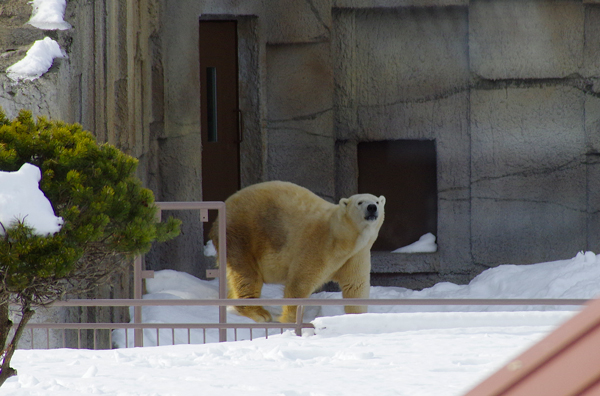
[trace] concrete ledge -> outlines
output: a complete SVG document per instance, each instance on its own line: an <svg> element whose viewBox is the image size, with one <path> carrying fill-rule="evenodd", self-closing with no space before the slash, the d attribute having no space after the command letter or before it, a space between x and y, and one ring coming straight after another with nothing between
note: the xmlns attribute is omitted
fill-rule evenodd
<svg viewBox="0 0 600 396"><path fill-rule="evenodd" d="M415 253L411 254L386 252L382 251L371 252L372 273L401 273L405 274L418 273L435 273L439 272L439 253Z"/></svg>

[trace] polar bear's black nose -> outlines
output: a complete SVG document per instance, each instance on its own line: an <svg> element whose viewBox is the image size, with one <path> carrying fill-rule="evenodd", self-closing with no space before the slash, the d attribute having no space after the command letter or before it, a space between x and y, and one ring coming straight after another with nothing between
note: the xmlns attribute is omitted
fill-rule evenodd
<svg viewBox="0 0 600 396"><path fill-rule="evenodd" d="M377 211L377 206L374 204L369 204L367 208L367 211L370 213L376 213Z"/></svg>

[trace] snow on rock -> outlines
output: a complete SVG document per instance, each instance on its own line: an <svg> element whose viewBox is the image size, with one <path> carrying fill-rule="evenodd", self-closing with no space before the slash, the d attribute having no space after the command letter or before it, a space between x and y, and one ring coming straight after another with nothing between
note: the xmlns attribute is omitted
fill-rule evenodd
<svg viewBox="0 0 600 396"><path fill-rule="evenodd" d="M27 80L34 80L38 78L48 71L51 67L55 58L63 58L67 56L60 48L59 44L48 36L43 39L35 41L31 48L27 52L24 58L7 69L7 76L14 81Z"/></svg>
<svg viewBox="0 0 600 396"><path fill-rule="evenodd" d="M419 240L407 246L401 247L391 252L393 253L432 253L437 251L436 237L431 233L427 233L419 238Z"/></svg>
<svg viewBox="0 0 600 396"><path fill-rule="evenodd" d="M30 2L33 7L32 15L28 23L37 28L45 30L63 30L70 29L71 25L63 20L66 7L66 0L34 0Z"/></svg>
<svg viewBox="0 0 600 396"><path fill-rule="evenodd" d="M58 232L62 225L63 219L55 216L51 204L39 188L39 182L41 179L41 173L38 167L31 164L26 163L17 172L8 172L0 171L0 223L7 228L13 225L18 221L22 221L28 226L33 228L36 234L41 235L46 235ZM4 234L4 230L0 226L0 234Z"/></svg>

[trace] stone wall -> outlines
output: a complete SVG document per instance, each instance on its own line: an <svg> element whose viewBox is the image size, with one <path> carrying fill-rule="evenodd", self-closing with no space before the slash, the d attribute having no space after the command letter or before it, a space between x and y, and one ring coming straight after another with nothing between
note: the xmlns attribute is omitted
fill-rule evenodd
<svg viewBox="0 0 600 396"><path fill-rule="evenodd" d="M280 178L301 184L332 201L357 192L357 144L364 141L406 139L433 139L437 149L438 221L438 252L433 254L398 255L382 252L373 255L374 283L424 287L442 279L465 283L486 267L507 263L524 264L571 257L579 250L600 250L598 164L600 149L598 77L600 73L600 1L496 0L279 0L139 0L124 2L71 0L66 19L75 27L71 32L53 33L69 51L69 59L60 62L38 82L9 87L0 69L0 104L11 111L28 102L40 113L82 123L104 141L109 141L141 159L140 176L160 200L201 200L198 34L198 19L234 19L238 21L240 108L245 114L244 140L241 146L241 186ZM184 213L184 234L175 242L157 249L149 256L149 268L176 268L201 277L211 264L201 253L201 230L195 213ZM40 34L23 27L24 15L1 13L12 25L0 29L0 44L12 40L15 51L2 51L4 59L17 58L27 46L26 36ZM15 0L6 4L26 4Z"/></svg>

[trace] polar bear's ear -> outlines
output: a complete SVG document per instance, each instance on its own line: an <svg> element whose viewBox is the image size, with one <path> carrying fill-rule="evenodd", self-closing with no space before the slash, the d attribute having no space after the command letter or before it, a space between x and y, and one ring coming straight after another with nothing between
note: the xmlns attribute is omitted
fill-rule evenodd
<svg viewBox="0 0 600 396"><path fill-rule="evenodd" d="M386 203L386 199L383 195L379 197L379 202L382 206Z"/></svg>
<svg viewBox="0 0 600 396"><path fill-rule="evenodd" d="M348 198L342 198L341 200L340 198L339 204L340 206L345 207L347 206L350 201Z"/></svg>

